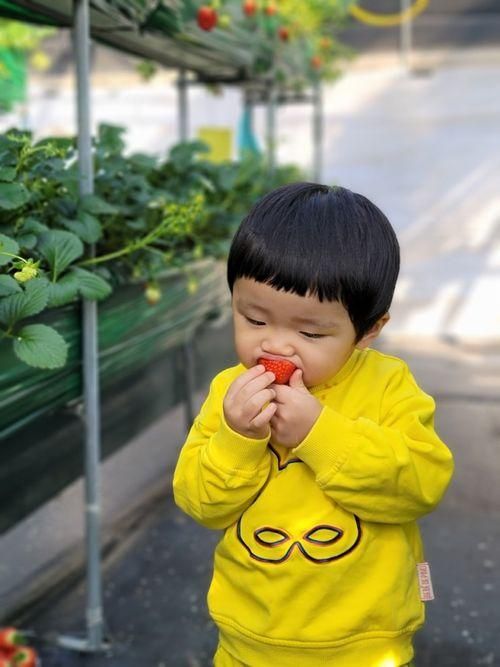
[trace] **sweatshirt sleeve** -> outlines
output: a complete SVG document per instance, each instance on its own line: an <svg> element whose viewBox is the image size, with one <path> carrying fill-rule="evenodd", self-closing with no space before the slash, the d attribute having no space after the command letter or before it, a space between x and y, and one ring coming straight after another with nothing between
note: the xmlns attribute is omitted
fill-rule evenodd
<svg viewBox="0 0 500 667"><path fill-rule="evenodd" d="M248 438L232 430L224 419L222 405L224 389L218 381L220 375L212 382L208 396L192 426L179 457L174 474L173 489L175 502L182 510L204 526L215 529L223 529L234 523L254 499L266 481L270 471L270 454L267 447L268 438L260 440Z"/></svg>
<svg viewBox="0 0 500 667"><path fill-rule="evenodd" d="M435 402L418 387L405 365L403 372L388 385L382 398L380 423L361 417L352 420L326 405L310 432L294 451L313 471L317 482L324 492L345 509L368 521L387 523L403 523L412 521L432 511L440 501L450 481L453 471L453 461L451 453L435 432L434 425Z"/></svg>

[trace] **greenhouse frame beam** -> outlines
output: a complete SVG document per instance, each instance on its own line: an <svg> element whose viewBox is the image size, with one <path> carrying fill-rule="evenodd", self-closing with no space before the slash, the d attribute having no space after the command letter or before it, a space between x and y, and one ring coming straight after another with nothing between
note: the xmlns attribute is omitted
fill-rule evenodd
<svg viewBox="0 0 500 667"><path fill-rule="evenodd" d="M87 636L88 650L95 651L102 649L103 630L102 593L100 563L100 520L101 510L100 487L100 459L101 449L100 432L101 428L100 409L98 343L98 324L97 301L83 300L83 374L84 396L85 450L85 493L87 577ZM80 196L92 194L94 189L90 108L90 25L88 0L74 0L74 33L77 99L79 185ZM91 254L95 255L95 246L91 247Z"/></svg>
<svg viewBox="0 0 500 667"><path fill-rule="evenodd" d="M413 37L412 35L413 31L413 22L411 17L401 22L400 31L400 55L402 64L406 69L410 69ZM400 10L402 14L408 13L410 9L410 0L401 0L401 5Z"/></svg>
<svg viewBox="0 0 500 667"><path fill-rule="evenodd" d="M274 173L276 166L276 122L277 100L277 93L276 88L273 82L268 83L268 94L266 110L266 143L268 162L268 169L270 174Z"/></svg>
<svg viewBox="0 0 500 667"><path fill-rule="evenodd" d="M189 82L186 71L183 67L179 72L179 76L177 80L178 98L178 138L180 142L184 142L188 140L189 132L189 110L188 87Z"/></svg>
<svg viewBox="0 0 500 667"><path fill-rule="evenodd" d="M323 144L324 134L322 90L321 82L318 80L314 85L313 108L312 138L313 150L313 157L312 161L313 165L312 174L315 182L322 183L323 159Z"/></svg>

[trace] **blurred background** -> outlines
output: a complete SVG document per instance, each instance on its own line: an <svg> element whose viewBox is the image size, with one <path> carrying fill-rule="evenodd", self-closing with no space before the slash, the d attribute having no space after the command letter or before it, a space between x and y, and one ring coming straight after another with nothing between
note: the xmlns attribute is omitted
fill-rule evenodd
<svg viewBox="0 0 500 667"><path fill-rule="evenodd" d="M500 557L500 456L500 5L492 0L369 0L155 1L90 0L89 71L86 117L92 136L93 185L83 189L77 156L78 114L75 14L87 2L0 1L0 244L0 315L0 433L3 461L0 471L0 624L22 626L45 666L208 667L216 644L216 635L204 603L218 534L196 526L173 506L170 486L178 450L216 372L236 362L223 260L233 231L254 200L277 185L300 179L339 184L366 195L386 213L397 232L402 248L402 269L388 324L377 347L406 359L420 385L435 397L437 430L456 456L456 474L441 507L421 523L437 599L427 604L427 623L416 639L416 667L500 665L499 565ZM100 413L97 460L90 475L82 351L82 303L98 299ZM84 508L89 505L89 476L96 481L101 544L98 565L88 566L92 547Z"/></svg>

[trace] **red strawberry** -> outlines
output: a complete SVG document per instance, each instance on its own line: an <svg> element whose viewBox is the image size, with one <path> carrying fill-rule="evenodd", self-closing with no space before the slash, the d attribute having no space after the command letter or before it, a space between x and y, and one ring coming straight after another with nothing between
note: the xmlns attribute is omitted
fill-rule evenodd
<svg viewBox="0 0 500 667"><path fill-rule="evenodd" d="M0 667L13 667L13 664L10 659L6 656L4 656L0 655Z"/></svg>
<svg viewBox="0 0 500 667"><path fill-rule="evenodd" d="M277 8L275 4L271 1L266 5L265 10L266 15L271 16L275 15L277 12Z"/></svg>
<svg viewBox="0 0 500 667"><path fill-rule="evenodd" d="M316 55L314 55L311 59L311 66L316 69L320 69L322 67L323 63L323 62L320 56Z"/></svg>
<svg viewBox="0 0 500 667"><path fill-rule="evenodd" d="M217 24L217 12L211 6L204 5L199 8L197 15L197 22L200 28L206 31L211 31Z"/></svg>
<svg viewBox="0 0 500 667"><path fill-rule="evenodd" d="M36 667L37 661L37 655L35 651L31 648L27 647L21 647L11 656L10 660L13 666L14 667Z"/></svg>
<svg viewBox="0 0 500 667"><path fill-rule="evenodd" d="M280 26L278 30L278 35L281 40L285 42L289 40L290 36L290 32L288 28L284 26Z"/></svg>
<svg viewBox="0 0 500 667"><path fill-rule="evenodd" d="M12 627L8 627L0 629L0 649L10 649L14 648L23 644L25 640L23 635L16 628Z"/></svg>
<svg viewBox="0 0 500 667"><path fill-rule="evenodd" d="M245 1L242 6L243 11L245 15L249 17L254 15L257 10L257 3L253 0L245 0Z"/></svg>
<svg viewBox="0 0 500 667"><path fill-rule="evenodd" d="M267 371L272 371L275 375L275 384L287 384L296 367L292 362L282 359L273 359L264 357L258 358L258 364L263 364Z"/></svg>

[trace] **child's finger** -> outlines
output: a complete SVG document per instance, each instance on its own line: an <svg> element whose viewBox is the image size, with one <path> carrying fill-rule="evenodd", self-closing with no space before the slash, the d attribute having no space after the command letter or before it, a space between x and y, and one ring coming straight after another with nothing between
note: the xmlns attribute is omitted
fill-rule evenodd
<svg viewBox="0 0 500 667"><path fill-rule="evenodd" d="M265 370L264 366L260 364L253 367L249 369L236 378L229 387L226 395L230 399L234 398L234 397L246 384L264 374Z"/></svg>
<svg viewBox="0 0 500 667"><path fill-rule="evenodd" d="M235 399L242 404L246 403L250 399L262 390L269 387L274 382L275 378L274 374L267 371L259 376L250 380L248 383L243 386L235 396Z"/></svg>
<svg viewBox="0 0 500 667"><path fill-rule="evenodd" d="M243 412L248 420L251 421L255 416L261 412L264 406L275 398L276 392L271 388L266 388L251 396L243 406Z"/></svg>
<svg viewBox="0 0 500 667"><path fill-rule="evenodd" d="M251 422L251 426L257 429L269 423L277 408L276 403L270 403L267 407L262 410Z"/></svg>

